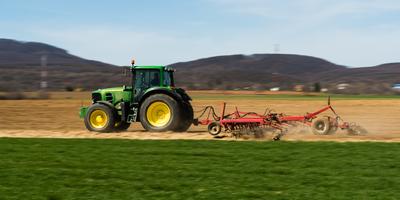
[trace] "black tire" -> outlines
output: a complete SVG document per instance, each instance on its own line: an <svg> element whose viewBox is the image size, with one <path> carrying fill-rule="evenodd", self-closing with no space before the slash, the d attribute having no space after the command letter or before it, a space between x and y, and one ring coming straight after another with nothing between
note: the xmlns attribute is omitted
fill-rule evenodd
<svg viewBox="0 0 400 200"><path fill-rule="evenodd" d="M149 131L158 132L171 131L177 129L178 125L179 125L180 115L180 107L177 101L171 97L167 95L163 94L156 94L146 98L140 107L140 120L143 127L145 129ZM170 119L165 125L161 126L155 126L151 124L147 118L147 111L151 104L155 103L156 102L160 102L165 104L168 106L170 113Z"/></svg>
<svg viewBox="0 0 400 200"><path fill-rule="evenodd" d="M114 130L117 131L124 131L128 129L130 127L131 123L123 122L116 122L114 126Z"/></svg>
<svg viewBox="0 0 400 200"><path fill-rule="evenodd" d="M331 126L330 127L330 122L328 118L321 118L313 121L312 126L312 130L314 134L319 135L325 135L329 134Z"/></svg>
<svg viewBox="0 0 400 200"><path fill-rule="evenodd" d="M219 122L213 122L208 125L208 130L209 134L214 135L212 136L217 136L221 131L221 126Z"/></svg>
<svg viewBox="0 0 400 200"><path fill-rule="evenodd" d="M115 109L112 108L108 106L101 104L92 104L94 105L90 106L84 119L84 122L86 127L89 131L104 132L111 132L114 130L116 115ZM107 118L104 123L104 125L98 126L94 124L98 122L95 122L94 117L96 117L92 115L96 114L99 111L104 114ZM92 119L90 118L93 117Z"/></svg>
<svg viewBox="0 0 400 200"><path fill-rule="evenodd" d="M178 126L174 131L179 132L184 132L188 130L192 124L193 122L193 115L194 115L192 106L191 105L189 102L181 102L181 111L180 122Z"/></svg>

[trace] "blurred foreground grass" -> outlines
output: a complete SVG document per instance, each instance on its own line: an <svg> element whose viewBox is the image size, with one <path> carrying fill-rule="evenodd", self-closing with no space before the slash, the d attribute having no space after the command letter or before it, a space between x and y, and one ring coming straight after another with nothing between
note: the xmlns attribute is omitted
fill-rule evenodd
<svg viewBox="0 0 400 200"><path fill-rule="evenodd" d="M18 139L2 138L0 142L0 199L176 199L397 199L400 188L400 155L398 151L400 144L394 143L345 143L323 142L255 142L221 141L156 141L65 139Z"/></svg>

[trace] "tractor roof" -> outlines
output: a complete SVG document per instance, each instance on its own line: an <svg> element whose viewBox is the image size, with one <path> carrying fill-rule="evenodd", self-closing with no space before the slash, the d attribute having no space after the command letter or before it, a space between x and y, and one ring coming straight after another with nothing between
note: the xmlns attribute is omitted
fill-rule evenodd
<svg viewBox="0 0 400 200"><path fill-rule="evenodd" d="M162 70L171 71L175 71L172 67L166 66L157 66L153 65L155 66L131 66L132 69L151 69Z"/></svg>
<svg viewBox="0 0 400 200"><path fill-rule="evenodd" d="M166 66L132 66L132 68L137 69L161 69L165 67Z"/></svg>

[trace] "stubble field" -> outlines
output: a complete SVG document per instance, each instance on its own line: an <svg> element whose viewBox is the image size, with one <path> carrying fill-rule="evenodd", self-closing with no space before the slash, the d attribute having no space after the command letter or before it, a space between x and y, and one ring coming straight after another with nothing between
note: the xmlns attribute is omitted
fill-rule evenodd
<svg viewBox="0 0 400 200"><path fill-rule="evenodd" d="M60 92L51 94L51 99L45 100L2 100L0 106L0 137L23 137L58 138L110 138L135 139L214 139L207 131L205 126L193 126L185 133L153 133L145 131L139 123L134 123L127 131L118 133L94 133L86 130L82 120L77 116L80 105L90 105L90 93L85 92L73 93L66 93ZM344 120L362 125L368 130L368 134L364 136L349 136L343 131L338 131L335 135L316 136L306 127L290 131L281 139L286 140L299 140L312 141L316 140L341 141L400 141L400 99L393 97L353 96L333 96L332 105ZM264 92L238 92L194 91L189 93L193 99L192 103L195 111L200 110L208 105L214 106L218 112L223 101L227 102L227 111L233 111L236 105L240 111L254 111L262 114L266 108L272 109L277 112L293 115L300 115L317 110L327 104L326 98L322 96L302 95L289 93L279 94ZM224 140L230 140L235 138L225 137ZM271 139L266 136L266 140Z"/></svg>

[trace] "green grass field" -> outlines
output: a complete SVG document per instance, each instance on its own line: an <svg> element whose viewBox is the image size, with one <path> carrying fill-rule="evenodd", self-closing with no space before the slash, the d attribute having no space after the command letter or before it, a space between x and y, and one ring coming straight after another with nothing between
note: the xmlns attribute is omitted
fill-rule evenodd
<svg viewBox="0 0 400 200"><path fill-rule="evenodd" d="M0 199L172 199L326 199L400 199L400 143L345 143L323 142L254 142L232 141L152 141L118 140L60 139L12 139L2 138L0 142Z"/></svg>

